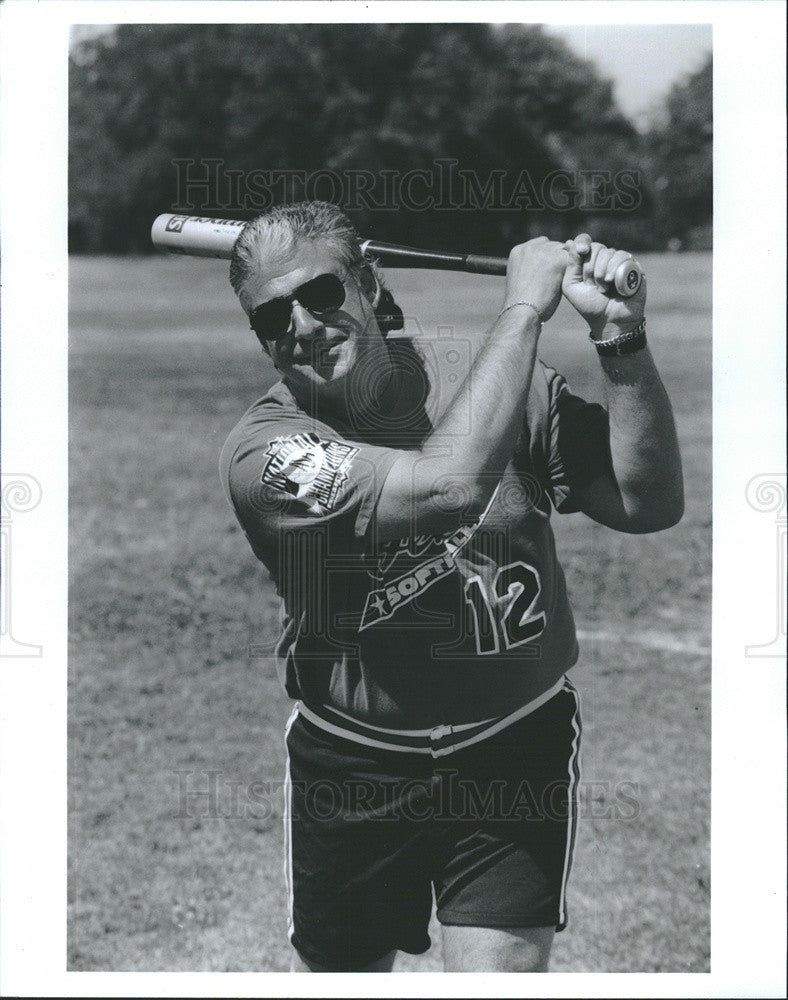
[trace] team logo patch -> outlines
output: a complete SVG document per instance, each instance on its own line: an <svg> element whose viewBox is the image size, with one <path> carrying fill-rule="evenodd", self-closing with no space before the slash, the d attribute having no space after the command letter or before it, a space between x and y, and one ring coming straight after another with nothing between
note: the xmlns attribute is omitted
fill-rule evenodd
<svg viewBox="0 0 788 1000"><path fill-rule="evenodd" d="M353 457L358 453L359 449L350 445L330 440L321 440L316 433L301 433L278 438L270 443L266 451L268 459L261 476L261 482L304 502L313 513L318 514L333 510L341 494L342 487L347 480Z"/></svg>

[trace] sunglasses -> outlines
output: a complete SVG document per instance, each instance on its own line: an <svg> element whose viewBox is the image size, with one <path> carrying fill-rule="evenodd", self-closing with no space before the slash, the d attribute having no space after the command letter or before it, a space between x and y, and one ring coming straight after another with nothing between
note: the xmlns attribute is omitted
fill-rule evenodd
<svg viewBox="0 0 788 1000"><path fill-rule="evenodd" d="M287 333L290 326L292 314L292 305L295 300L312 314L319 318L340 308L345 300L346 294L343 282L337 275L328 273L320 275L301 285L288 295L275 298L256 307L250 314L251 328L261 340L274 341L283 338Z"/></svg>

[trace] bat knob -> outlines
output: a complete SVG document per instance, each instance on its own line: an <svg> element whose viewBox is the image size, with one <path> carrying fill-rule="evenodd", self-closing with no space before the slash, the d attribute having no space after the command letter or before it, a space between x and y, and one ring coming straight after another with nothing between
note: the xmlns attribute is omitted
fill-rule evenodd
<svg viewBox="0 0 788 1000"><path fill-rule="evenodd" d="M634 260L630 259L620 264L615 273L614 279L614 283L617 293L623 297L631 297L637 292L641 284L643 273L641 266Z"/></svg>

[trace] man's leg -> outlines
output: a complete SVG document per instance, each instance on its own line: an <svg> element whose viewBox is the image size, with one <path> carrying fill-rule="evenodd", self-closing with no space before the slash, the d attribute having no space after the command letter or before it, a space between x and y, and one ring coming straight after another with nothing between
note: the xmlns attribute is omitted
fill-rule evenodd
<svg viewBox="0 0 788 1000"><path fill-rule="evenodd" d="M365 972L391 972L397 954L396 950L386 955L382 958L366 966L342 971ZM335 970L330 970L316 963L307 962L294 948L292 954L290 972L316 972L337 971Z"/></svg>
<svg viewBox="0 0 788 1000"><path fill-rule="evenodd" d="M362 744L355 745L316 728L297 713L287 733L288 771L285 786L285 873L288 892L288 937L294 950L291 971L391 971L397 949L420 953L428 950L432 891L427 863L430 855L427 824L416 819L429 803L430 765L420 759L403 764L403 754L386 754Z"/></svg>
<svg viewBox="0 0 788 1000"><path fill-rule="evenodd" d="M492 928L461 926L443 926L443 942L444 972L547 972L551 947L555 931L555 927L521 928Z"/></svg>
<svg viewBox="0 0 788 1000"><path fill-rule="evenodd" d="M580 726L577 695L568 685L537 710L477 746L470 746L450 758L456 770L451 801L455 819L447 823L439 877L434 880L438 920L443 926L445 971L547 971L554 933L567 925L566 890L573 852L577 797Z"/></svg>

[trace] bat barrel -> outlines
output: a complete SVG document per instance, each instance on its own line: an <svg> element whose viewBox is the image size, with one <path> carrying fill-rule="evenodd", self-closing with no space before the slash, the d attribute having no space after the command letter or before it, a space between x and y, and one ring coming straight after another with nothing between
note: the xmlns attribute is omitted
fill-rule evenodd
<svg viewBox="0 0 788 1000"><path fill-rule="evenodd" d="M159 249L172 253L226 259L230 259L234 244L246 222L237 220L201 217L166 213L156 217L151 230L151 238L154 245Z"/></svg>

